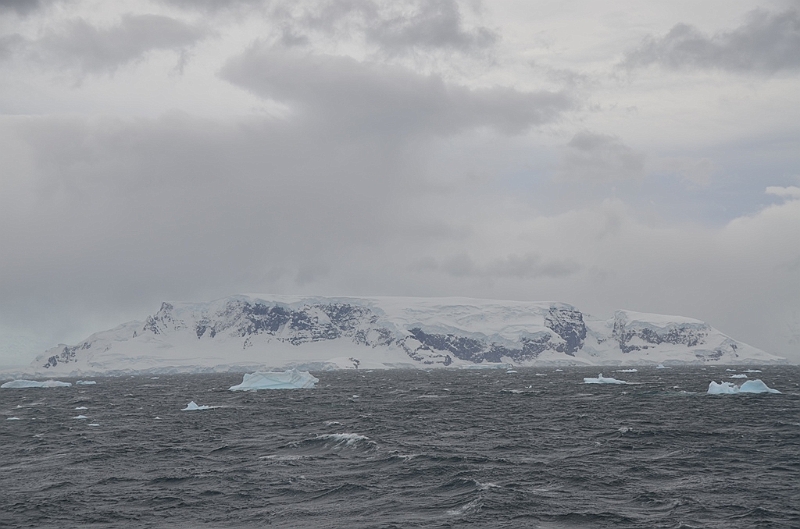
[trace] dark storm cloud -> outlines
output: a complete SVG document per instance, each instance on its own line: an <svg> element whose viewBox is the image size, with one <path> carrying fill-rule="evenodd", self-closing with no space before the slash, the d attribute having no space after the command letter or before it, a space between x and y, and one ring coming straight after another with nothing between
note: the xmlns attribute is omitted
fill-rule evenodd
<svg viewBox="0 0 800 529"><path fill-rule="evenodd" d="M647 37L638 48L628 53L622 65L633 68L656 64L675 69L686 68L708 68L739 72L775 73L780 71L800 69L800 11L792 9L781 12L771 12L759 9L749 13L744 24L730 31L708 36L693 26L686 24L677 24L663 37Z"/></svg>
<svg viewBox="0 0 800 529"><path fill-rule="evenodd" d="M404 68L373 63L360 62L348 57L312 55L254 46L239 57L231 59L222 70L222 77L260 96L288 103L308 117L347 130L394 135L411 132L455 133L469 128L490 127L505 133L521 133L530 127L555 120L561 113L574 107L574 101L569 94L543 91L526 92L504 87L473 89L447 82L437 75L423 75Z"/></svg>
<svg viewBox="0 0 800 529"><path fill-rule="evenodd" d="M192 45L209 34L209 30L187 24L169 17L149 14L139 15L126 14L122 16L119 24L106 28L98 28L81 19L72 20L56 31L51 31L38 40L27 42L28 57L43 64L75 70L81 73L111 73L122 65L139 60L147 53L154 50L178 50Z"/></svg>
<svg viewBox="0 0 800 529"><path fill-rule="evenodd" d="M583 131L578 133L568 142L559 167L559 177L565 180L572 180L604 182L634 179L642 176L644 171L644 155L635 151L626 145L618 138L614 136Z"/></svg>

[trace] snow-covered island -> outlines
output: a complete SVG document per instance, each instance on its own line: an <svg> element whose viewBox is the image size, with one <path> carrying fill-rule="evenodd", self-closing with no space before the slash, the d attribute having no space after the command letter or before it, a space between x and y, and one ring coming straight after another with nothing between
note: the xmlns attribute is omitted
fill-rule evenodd
<svg viewBox="0 0 800 529"><path fill-rule="evenodd" d="M188 372L245 371L296 368L312 370L352 368L410 368L488 366L495 363L510 366L735 364L761 364L782 363L786 360L730 338L704 322L685 317L648 314L620 310L610 319L596 319L567 304L555 302L498 301L463 298L351 298L238 295L206 303L163 303L160 309L144 321L133 321L93 335L75 345L58 345L37 358L28 370L42 376L148 372L153 373Z"/></svg>

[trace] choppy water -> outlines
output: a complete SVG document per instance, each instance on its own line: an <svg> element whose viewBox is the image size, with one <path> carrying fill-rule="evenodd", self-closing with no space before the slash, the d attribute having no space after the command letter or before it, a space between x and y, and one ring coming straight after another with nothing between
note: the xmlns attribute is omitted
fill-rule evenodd
<svg viewBox="0 0 800 529"><path fill-rule="evenodd" d="M607 368L603 374L641 384L623 386L582 384L583 376L597 376L597 369L493 371L441 371L325 372L316 389L240 393L226 390L242 380L240 375L193 375L96 379L97 385L44 389L0 390L0 524L15 527L464 527L703 527L800 527L800 368L766 367L757 376L783 395L706 396L709 380L730 380L725 369L641 369L636 373L616 373ZM216 409L180 412L190 400Z"/></svg>

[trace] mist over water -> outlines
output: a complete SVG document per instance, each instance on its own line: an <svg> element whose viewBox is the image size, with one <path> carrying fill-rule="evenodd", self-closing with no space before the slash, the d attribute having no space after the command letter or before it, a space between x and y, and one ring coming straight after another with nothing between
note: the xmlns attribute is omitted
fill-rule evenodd
<svg viewBox="0 0 800 529"><path fill-rule="evenodd" d="M502 370L346 371L314 373L321 380L314 389L231 393L228 388L242 381L238 374L96 378L97 384L62 388L0 389L0 524L16 527L430 527L628 527L633 528L800 527L797 477L800 473L800 367L775 366L747 376L763 380L782 395L705 395L710 381L732 380L726 368L641 368L633 373L604 368L604 374L636 384L622 385L583 384L583 377L597 377L597 369L522 369L510 374ZM181 412L191 400L210 409Z"/></svg>

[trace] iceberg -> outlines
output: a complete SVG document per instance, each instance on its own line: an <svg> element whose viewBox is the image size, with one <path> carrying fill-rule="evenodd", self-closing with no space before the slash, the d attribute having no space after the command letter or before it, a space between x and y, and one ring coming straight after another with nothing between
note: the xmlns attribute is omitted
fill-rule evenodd
<svg viewBox="0 0 800 529"><path fill-rule="evenodd" d="M613 378L609 377L603 377L602 373L600 373L597 378L584 378L584 384L627 384L627 382Z"/></svg>
<svg viewBox="0 0 800 529"><path fill-rule="evenodd" d="M180 411L187 411L206 410L215 408L217 406L200 405L196 404L193 400L191 402L187 404L186 408L184 408Z"/></svg>
<svg viewBox="0 0 800 529"><path fill-rule="evenodd" d="M43 388L64 387L68 387L72 385L71 383L54 380L38 381L20 379L7 382L1 385L0 388L8 388L12 389L27 388Z"/></svg>
<svg viewBox="0 0 800 529"><path fill-rule="evenodd" d="M779 394L782 392L768 387L764 382L759 379L745 381L741 386L737 386L729 382L725 382L717 383L711 380L707 393L710 394L728 394L751 393L772 393Z"/></svg>
<svg viewBox="0 0 800 529"><path fill-rule="evenodd" d="M90 380L78 380L76 383L76 385L95 385L96 383L96 381Z"/></svg>
<svg viewBox="0 0 800 529"><path fill-rule="evenodd" d="M254 391L262 389L298 389L313 388L319 380L308 372L295 369L291 369L283 372L257 372L244 374L242 383L228 388L232 391Z"/></svg>
<svg viewBox="0 0 800 529"><path fill-rule="evenodd" d="M740 379L746 379L748 378L746 374L734 374L729 376L731 377L729 378Z"/></svg>

